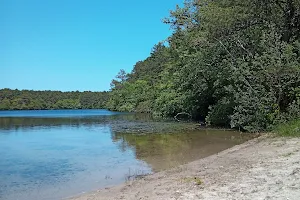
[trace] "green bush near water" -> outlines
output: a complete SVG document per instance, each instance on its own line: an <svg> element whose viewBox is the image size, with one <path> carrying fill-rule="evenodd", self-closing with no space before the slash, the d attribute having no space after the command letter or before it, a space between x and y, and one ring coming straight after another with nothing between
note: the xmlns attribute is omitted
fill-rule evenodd
<svg viewBox="0 0 300 200"><path fill-rule="evenodd" d="M277 132L278 136L289 137L300 137L300 119L292 121L279 125L276 127L275 132L276 134Z"/></svg>

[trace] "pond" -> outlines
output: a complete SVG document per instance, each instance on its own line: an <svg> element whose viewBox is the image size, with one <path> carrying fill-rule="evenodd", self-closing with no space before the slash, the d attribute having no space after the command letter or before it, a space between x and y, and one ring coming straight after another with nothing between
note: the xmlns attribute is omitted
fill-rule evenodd
<svg viewBox="0 0 300 200"><path fill-rule="evenodd" d="M28 199L35 200L62 199L82 193L119 184L139 176L167 169L211 155L245 141L249 138L235 131L213 130L199 128L195 123L181 123L173 121L158 121L153 119L148 115L112 112L105 110L55 110L50 111L0 111L0 199L7 200Z"/></svg>

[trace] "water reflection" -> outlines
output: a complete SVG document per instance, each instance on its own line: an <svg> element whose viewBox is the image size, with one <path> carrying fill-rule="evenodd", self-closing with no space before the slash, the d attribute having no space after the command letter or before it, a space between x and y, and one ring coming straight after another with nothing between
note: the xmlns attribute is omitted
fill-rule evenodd
<svg viewBox="0 0 300 200"><path fill-rule="evenodd" d="M249 136L243 135L237 132L217 130L192 130L194 131L168 134L151 134L139 135L135 134L113 133L113 141L120 141L118 144L120 150L125 151L130 148L134 149L136 158L145 161L151 166L154 171L158 171L167 169L199 159L216 153L241 143L249 139Z"/></svg>
<svg viewBox="0 0 300 200"><path fill-rule="evenodd" d="M190 130L192 124L183 124L166 121L156 121L145 115L122 114L105 111L98 112L94 110L90 112L85 110L83 115L66 111L51 111L48 116L45 110L42 117L32 111L26 117L23 111L19 116L15 112L9 116L0 113L0 199L24 199L24 195L28 199L58 199L84 192L121 183L135 175L146 174L176 166L217 152L230 147L245 140L239 133L225 131L199 130Z"/></svg>

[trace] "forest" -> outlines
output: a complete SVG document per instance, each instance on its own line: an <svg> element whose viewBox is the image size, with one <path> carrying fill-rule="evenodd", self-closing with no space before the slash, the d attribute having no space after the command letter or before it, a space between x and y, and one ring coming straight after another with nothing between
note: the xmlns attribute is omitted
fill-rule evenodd
<svg viewBox="0 0 300 200"><path fill-rule="evenodd" d="M104 108L108 97L108 92L92 92L88 91L82 92L77 91L73 92L49 91L16 90L6 89L0 89L0 110L38 110L61 109L95 109Z"/></svg>
<svg viewBox="0 0 300 200"><path fill-rule="evenodd" d="M112 110L136 112L147 112L159 117L173 117L179 113L185 113L193 119L205 121L206 125L229 127L252 132L264 131L273 127L277 124L300 118L300 0L186 0L183 6L177 6L164 21L173 31L171 35L163 41L154 46L148 58L137 62L130 74L121 69L111 84L111 89L106 107Z"/></svg>

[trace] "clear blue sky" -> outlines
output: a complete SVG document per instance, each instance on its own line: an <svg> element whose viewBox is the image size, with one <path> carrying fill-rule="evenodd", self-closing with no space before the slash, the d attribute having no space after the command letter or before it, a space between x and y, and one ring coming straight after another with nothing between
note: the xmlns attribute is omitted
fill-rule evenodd
<svg viewBox="0 0 300 200"><path fill-rule="evenodd" d="M163 18L169 16L169 11L174 9L177 4L182 4L183 0L101 0L0 0L0 88L44 90L81 91L89 90L96 91L109 90L110 81L122 68L130 72L137 61L145 59L149 54L153 45L167 38L171 33L169 26L162 23Z"/></svg>

